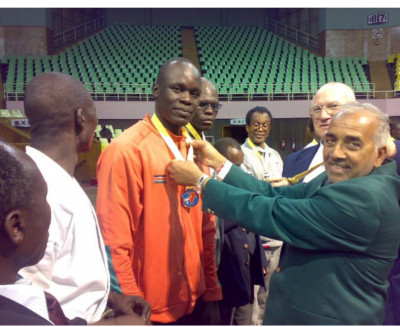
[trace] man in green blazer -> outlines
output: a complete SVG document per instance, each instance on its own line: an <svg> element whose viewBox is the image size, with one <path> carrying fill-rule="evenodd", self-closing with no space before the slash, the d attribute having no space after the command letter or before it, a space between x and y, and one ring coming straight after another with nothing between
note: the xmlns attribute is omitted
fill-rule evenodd
<svg viewBox="0 0 400 327"><path fill-rule="evenodd" d="M400 210L397 202L400 196L400 179L396 173L396 162L385 160L389 131L388 116L370 104L351 104L346 106L333 118L324 140L324 162L326 172L308 183L278 188L271 187L267 182L259 181L235 167L206 142L193 142L197 152L197 160L214 168L218 173L218 180L205 177L194 163L173 160L168 167L169 174L178 184L199 186L203 197L203 209L229 219L255 233L282 240L288 244L287 251L281 264L282 272L272 277L270 296L264 323L273 325L288 324L310 325L381 324L384 318L384 306L386 301L388 284L387 277L397 254L400 235Z"/></svg>

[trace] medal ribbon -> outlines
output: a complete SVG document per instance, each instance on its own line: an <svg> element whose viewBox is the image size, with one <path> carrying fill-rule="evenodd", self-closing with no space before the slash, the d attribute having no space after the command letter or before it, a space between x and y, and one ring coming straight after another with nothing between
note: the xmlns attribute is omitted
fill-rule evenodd
<svg viewBox="0 0 400 327"><path fill-rule="evenodd" d="M325 162L320 162L320 163L315 165L309 169L305 171L294 176L295 177L288 178L289 183L292 184L292 185L297 183L306 176L320 166Z"/></svg>
<svg viewBox="0 0 400 327"><path fill-rule="evenodd" d="M196 129L195 129L191 123L188 123L185 127L186 130L197 140L203 140L203 139L199 134Z"/></svg>
<svg viewBox="0 0 400 327"><path fill-rule="evenodd" d="M151 118L151 120L155 126L157 130L165 142L168 147L171 151L175 157L175 159L184 161L186 160L183 156L179 149L159 119L155 113ZM193 161L193 147L190 145L187 157L187 160L192 161ZM183 127L182 129L182 133L186 138L186 143L190 143L191 139L187 132Z"/></svg>

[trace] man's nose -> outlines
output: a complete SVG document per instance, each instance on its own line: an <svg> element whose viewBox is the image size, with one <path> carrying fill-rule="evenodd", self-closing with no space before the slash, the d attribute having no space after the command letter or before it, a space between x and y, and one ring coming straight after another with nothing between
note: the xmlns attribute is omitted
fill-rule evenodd
<svg viewBox="0 0 400 327"><path fill-rule="evenodd" d="M208 115L214 115L215 113L211 105L208 105L204 112Z"/></svg>
<svg viewBox="0 0 400 327"><path fill-rule="evenodd" d="M192 100L190 94L190 92L188 91L184 91L181 93L180 100L183 102L187 104L190 104Z"/></svg>
<svg viewBox="0 0 400 327"><path fill-rule="evenodd" d="M332 117L330 113L329 115L326 110L324 109L326 108L322 108L321 112L319 116L319 119L324 120L330 119Z"/></svg>
<svg viewBox="0 0 400 327"><path fill-rule="evenodd" d="M345 156L345 152L344 152L341 144L336 144L333 149L331 153L331 157L334 158L344 158Z"/></svg>

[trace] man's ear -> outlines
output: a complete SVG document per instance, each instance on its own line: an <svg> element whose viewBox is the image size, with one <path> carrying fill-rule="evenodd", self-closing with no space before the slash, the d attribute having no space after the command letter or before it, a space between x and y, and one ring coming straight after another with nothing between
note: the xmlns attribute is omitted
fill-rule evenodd
<svg viewBox="0 0 400 327"><path fill-rule="evenodd" d="M156 83L154 83L153 86L153 94L154 98L157 98L158 96L159 89L159 85Z"/></svg>
<svg viewBox="0 0 400 327"><path fill-rule="evenodd" d="M245 127L248 134L249 131L249 126L246 124Z"/></svg>
<svg viewBox="0 0 400 327"><path fill-rule="evenodd" d="M24 235L26 224L25 219L25 213L21 210L14 210L7 214L4 220L4 230L9 239L12 244L16 245L20 245L24 239Z"/></svg>
<svg viewBox="0 0 400 327"><path fill-rule="evenodd" d="M378 167L382 165L383 161L386 159L388 151L387 147L386 145L381 147L377 149L378 153L378 156L375 162L374 167Z"/></svg>
<svg viewBox="0 0 400 327"><path fill-rule="evenodd" d="M82 129L83 126L85 122L85 113L83 109L82 108L78 108L76 111L75 116L75 122L78 129Z"/></svg>

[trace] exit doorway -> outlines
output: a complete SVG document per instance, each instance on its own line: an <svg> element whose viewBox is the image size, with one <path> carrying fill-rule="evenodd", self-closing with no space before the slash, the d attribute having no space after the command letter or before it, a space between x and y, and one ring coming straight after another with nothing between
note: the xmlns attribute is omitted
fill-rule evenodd
<svg viewBox="0 0 400 327"><path fill-rule="evenodd" d="M222 126L222 137L231 137L238 141L240 143L238 144L243 144L247 137L247 132L245 126L246 125L226 125Z"/></svg>

